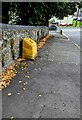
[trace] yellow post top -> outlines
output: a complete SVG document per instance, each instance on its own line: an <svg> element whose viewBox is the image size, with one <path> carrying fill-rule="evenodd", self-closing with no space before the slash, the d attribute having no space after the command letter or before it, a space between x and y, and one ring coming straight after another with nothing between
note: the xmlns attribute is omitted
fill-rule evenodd
<svg viewBox="0 0 82 120"><path fill-rule="evenodd" d="M28 41L28 44L32 45L30 46L35 46L36 44L36 42L30 38L24 38L23 40L26 44Z"/></svg>

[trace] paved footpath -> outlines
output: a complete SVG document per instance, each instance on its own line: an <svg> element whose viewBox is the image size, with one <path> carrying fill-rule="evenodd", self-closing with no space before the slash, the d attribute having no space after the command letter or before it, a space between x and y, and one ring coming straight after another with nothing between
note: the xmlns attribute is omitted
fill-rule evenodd
<svg viewBox="0 0 82 120"><path fill-rule="evenodd" d="M3 110L3 118L10 118L11 115L15 118L79 118L80 116L80 52L79 50L72 42L65 39L60 38L54 35L54 38L48 40L44 46L38 51L38 56L34 62L26 60L27 65L26 69L21 68L21 65L18 66L20 67L16 67L17 71L17 75L12 81L10 85L10 86L3 90L3 106L2 104ZM11 96L6 95L10 92L13 92ZM27 82L27 85L24 85L25 82ZM23 81L20 83L19 85L19 81ZM24 89L22 91L22 88L26 88ZM21 93L20 94L20 95L17 94Z"/></svg>

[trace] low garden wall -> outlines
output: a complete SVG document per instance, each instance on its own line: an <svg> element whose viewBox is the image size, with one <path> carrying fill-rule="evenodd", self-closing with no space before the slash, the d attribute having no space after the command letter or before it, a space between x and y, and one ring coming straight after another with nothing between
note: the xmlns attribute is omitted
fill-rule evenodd
<svg viewBox="0 0 82 120"><path fill-rule="evenodd" d="M32 38L37 44L41 38L46 36L48 33L49 32L48 27L44 26L26 26L16 25L0 24L0 73L6 69L13 61L20 57L21 57L21 42L23 39L23 38L27 37Z"/></svg>

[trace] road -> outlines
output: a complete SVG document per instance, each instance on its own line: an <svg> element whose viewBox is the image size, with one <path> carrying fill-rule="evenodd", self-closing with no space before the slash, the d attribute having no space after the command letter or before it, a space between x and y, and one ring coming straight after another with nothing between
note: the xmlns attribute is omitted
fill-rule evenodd
<svg viewBox="0 0 82 120"><path fill-rule="evenodd" d="M70 40L74 42L75 44L79 45L82 50L82 42L81 37L82 37L81 33L81 29L78 27L67 27L69 28L65 27L67 28L61 28L66 35L68 36Z"/></svg>

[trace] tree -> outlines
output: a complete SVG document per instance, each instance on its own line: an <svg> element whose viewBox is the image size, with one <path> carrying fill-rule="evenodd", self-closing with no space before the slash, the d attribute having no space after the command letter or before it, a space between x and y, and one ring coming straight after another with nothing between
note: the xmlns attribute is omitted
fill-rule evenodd
<svg viewBox="0 0 82 120"><path fill-rule="evenodd" d="M10 3L3 3L3 11L5 11L4 7L5 9L6 7L6 12L3 12L3 20L5 23L9 23L10 20L12 24L16 24L29 25L48 25L48 20L52 17L50 16L55 16L60 19L63 19L64 16L69 16L67 15L72 14L76 11L75 4L77 3L73 2L13 2L15 3L11 2ZM8 6L6 5L8 4Z"/></svg>
<svg viewBox="0 0 82 120"><path fill-rule="evenodd" d="M2 4L2 23L8 23L9 19L9 14L8 14L10 6L8 5L11 3L5 2Z"/></svg>
<svg viewBox="0 0 82 120"><path fill-rule="evenodd" d="M10 6L9 9L9 13L8 11L9 17L9 23L12 24L21 24L21 18L19 17L20 11L19 7L19 3L12 3L12 2L8 5Z"/></svg>

